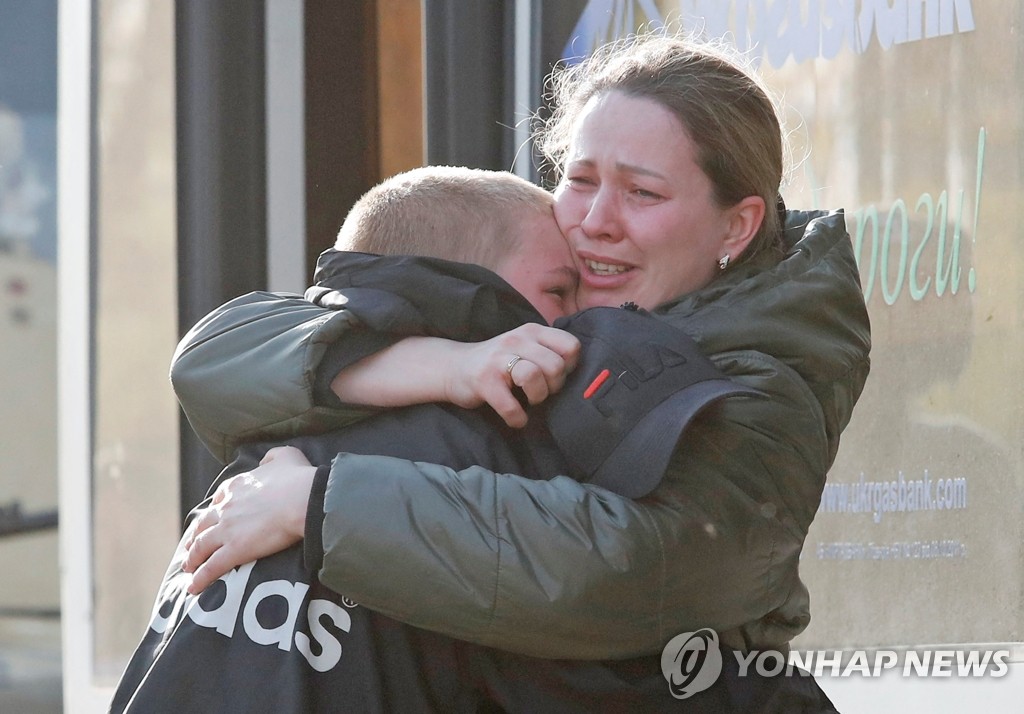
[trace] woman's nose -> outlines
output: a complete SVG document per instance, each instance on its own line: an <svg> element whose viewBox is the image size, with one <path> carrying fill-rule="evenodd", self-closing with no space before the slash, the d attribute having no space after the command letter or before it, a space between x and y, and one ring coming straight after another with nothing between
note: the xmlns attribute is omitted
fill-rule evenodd
<svg viewBox="0 0 1024 714"><path fill-rule="evenodd" d="M616 241L620 239L622 235L618 202L614 192L602 188L593 194L590 202L586 209L586 213L581 223L581 227L586 234L593 239Z"/></svg>

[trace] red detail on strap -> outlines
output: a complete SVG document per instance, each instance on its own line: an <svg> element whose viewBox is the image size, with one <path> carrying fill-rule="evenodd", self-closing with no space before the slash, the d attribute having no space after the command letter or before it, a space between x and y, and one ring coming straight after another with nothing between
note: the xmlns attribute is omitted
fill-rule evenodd
<svg viewBox="0 0 1024 714"><path fill-rule="evenodd" d="M608 378L611 372L607 369L605 369L599 373L583 393L583 398L588 399L593 395Z"/></svg>

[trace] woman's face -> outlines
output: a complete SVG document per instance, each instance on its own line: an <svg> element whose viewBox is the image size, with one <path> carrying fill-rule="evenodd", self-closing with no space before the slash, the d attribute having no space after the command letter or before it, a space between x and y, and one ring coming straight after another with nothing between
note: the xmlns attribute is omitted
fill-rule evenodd
<svg viewBox="0 0 1024 714"><path fill-rule="evenodd" d="M616 306L631 300L646 309L702 287L711 281L718 269L717 261L734 246L728 240L734 211L717 207L711 182L695 162L696 147L674 115L657 102L612 91L592 98L578 119L560 185L556 190L555 218L575 253L580 274L579 307Z"/></svg>

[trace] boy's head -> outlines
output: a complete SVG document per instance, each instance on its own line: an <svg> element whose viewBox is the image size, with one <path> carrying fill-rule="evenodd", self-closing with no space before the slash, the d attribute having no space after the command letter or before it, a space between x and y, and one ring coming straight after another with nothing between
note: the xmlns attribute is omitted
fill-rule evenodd
<svg viewBox="0 0 1024 714"><path fill-rule="evenodd" d="M430 166L416 169L391 177L369 190L351 209L338 235L336 249L388 255L417 255L478 264L497 273L532 303L549 323L560 316L574 312L577 275L570 251L554 220L551 194L528 181L511 173L461 167Z"/></svg>

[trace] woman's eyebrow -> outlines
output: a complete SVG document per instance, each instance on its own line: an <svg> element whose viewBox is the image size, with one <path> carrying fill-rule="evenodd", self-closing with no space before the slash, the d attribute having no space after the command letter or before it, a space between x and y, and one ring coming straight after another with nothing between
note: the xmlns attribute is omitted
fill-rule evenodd
<svg viewBox="0 0 1024 714"><path fill-rule="evenodd" d="M619 161L613 165L618 172L643 175L667 181L668 179L666 175L652 169L642 166ZM568 168L583 169L592 169L596 166L596 162L590 159L582 158L569 161L566 165Z"/></svg>
<svg viewBox="0 0 1024 714"><path fill-rule="evenodd" d="M667 177L663 174L652 169L637 165L622 162L618 162L614 165L619 172L637 174L648 176L662 180L667 180Z"/></svg>

